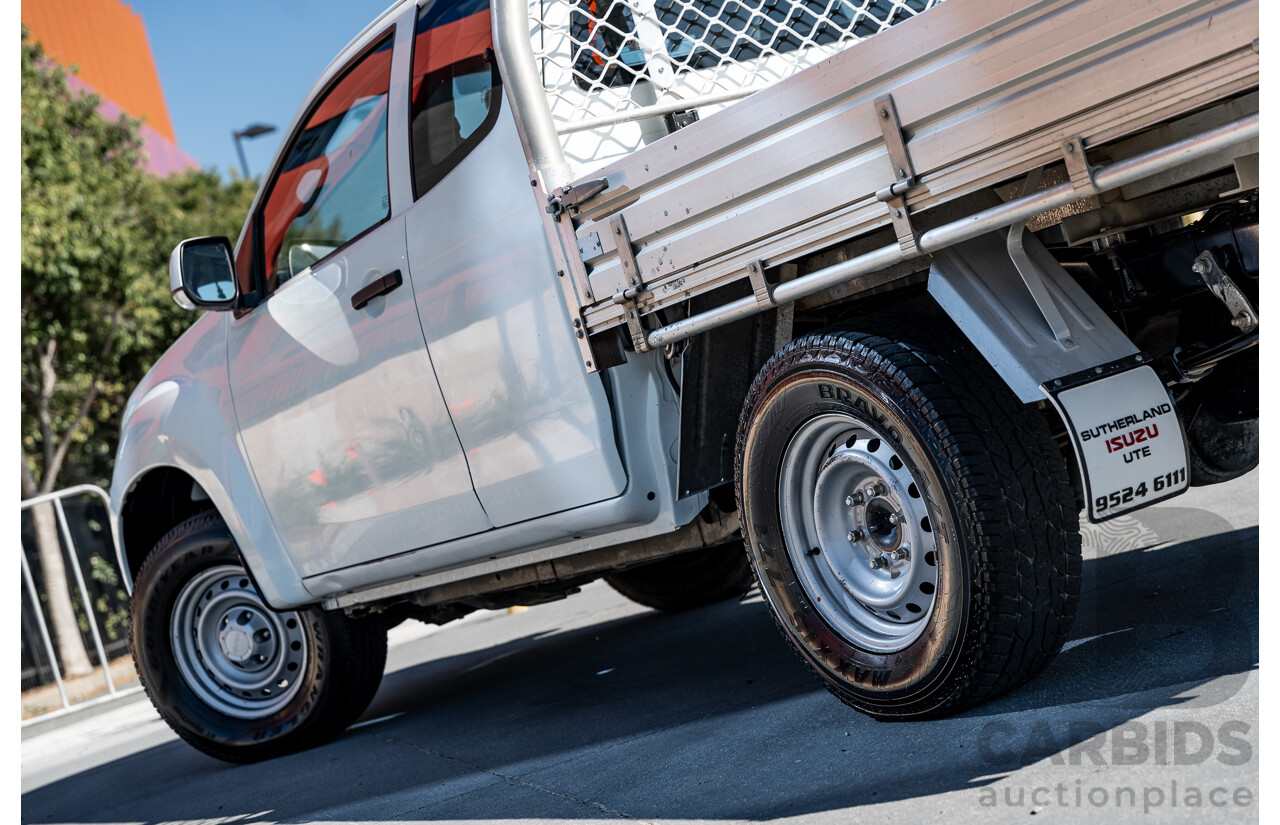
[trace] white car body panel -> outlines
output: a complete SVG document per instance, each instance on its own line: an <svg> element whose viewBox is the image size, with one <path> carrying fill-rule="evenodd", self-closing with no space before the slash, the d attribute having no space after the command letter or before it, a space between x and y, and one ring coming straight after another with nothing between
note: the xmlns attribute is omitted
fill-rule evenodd
<svg viewBox="0 0 1280 825"><path fill-rule="evenodd" d="M489 529L491 525L473 491L467 465L434 377L410 290L403 287L353 310L350 295L368 282L403 265L403 216L390 220L311 271L298 274L252 312L228 323L228 357L232 395L246 450L275 523L297 567L307 576Z"/></svg>
<svg viewBox="0 0 1280 825"><path fill-rule="evenodd" d="M302 584L302 576L284 549L241 449L227 378L225 326L230 317L224 313L209 313L195 323L165 354L136 389L127 406L111 486L112 509L119 517L125 497L147 471L168 466L187 473L203 488L241 546L252 546L255 552L245 554L246 563L265 599L274 606L296 605L315 600ZM119 560L128 587L132 587L133 572L123 557ZM117 548L125 549L117 534Z"/></svg>
<svg viewBox="0 0 1280 825"><path fill-rule="evenodd" d="M626 485L626 474L618 457L607 399L599 375L586 373L569 330L570 326L543 225L531 202L522 148L508 107L502 106L493 129L469 155L409 211L407 216L408 258L422 324L438 379L466 453L477 494L494 526L502 526L618 496Z"/></svg>

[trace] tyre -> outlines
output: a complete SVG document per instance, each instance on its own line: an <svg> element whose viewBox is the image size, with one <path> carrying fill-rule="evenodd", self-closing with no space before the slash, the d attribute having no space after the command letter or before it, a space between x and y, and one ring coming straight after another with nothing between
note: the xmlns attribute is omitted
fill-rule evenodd
<svg viewBox="0 0 1280 825"><path fill-rule="evenodd" d="M241 562L235 541L217 513L209 510L189 519L162 538L139 569L130 606L130 646L143 687L158 712L181 738L212 757L235 763L254 762L312 747L333 738L361 714L377 691L385 665L387 645L384 624L375 620L353 620L340 613L319 610L273 611L263 600Z"/></svg>
<svg viewBox="0 0 1280 825"><path fill-rule="evenodd" d="M1046 665L1067 637L1078 599L1081 560L1078 514L1065 462L1039 412L1021 405L990 367L953 330L914 344L862 332L825 332L796 340L767 361L748 394L740 421L735 464L739 506L752 565L767 603L786 638L832 692L851 707L883 720L941 717L989 700L1023 683Z"/></svg>
<svg viewBox="0 0 1280 825"><path fill-rule="evenodd" d="M635 602L663 611L682 611L741 596L749 589L754 579L741 542L733 541L728 543L684 553L668 558L607 574L604 578L615 590Z"/></svg>
<svg viewBox="0 0 1280 825"><path fill-rule="evenodd" d="M1187 428L1187 438L1191 486L1204 486L1230 481L1256 469L1259 459L1259 424L1257 419L1238 421L1219 421L1211 410L1201 409Z"/></svg>

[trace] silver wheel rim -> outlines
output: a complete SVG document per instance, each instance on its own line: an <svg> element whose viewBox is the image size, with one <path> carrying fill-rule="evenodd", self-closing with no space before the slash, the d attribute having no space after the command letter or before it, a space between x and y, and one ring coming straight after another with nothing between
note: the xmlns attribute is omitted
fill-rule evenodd
<svg viewBox="0 0 1280 825"><path fill-rule="evenodd" d="M275 613L265 604L242 568L232 565L221 565L201 572L181 589L171 618L171 640L177 665L183 678L200 699L219 713L242 719L256 719L270 716L288 704L299 691L309 652L301 618L296 612Z"/></svg>
<svg viewBox="0 0 1280 825"><path fill-rule="evenodd" d="M783 456L780 480L780 513L783 531L801 586L825 621L852 645L883 654L906 648L923 633L933 610L937 589L936 540L920 483L904 453L867 423L848 414L826 414L808 421L795 433Z"/></svg>

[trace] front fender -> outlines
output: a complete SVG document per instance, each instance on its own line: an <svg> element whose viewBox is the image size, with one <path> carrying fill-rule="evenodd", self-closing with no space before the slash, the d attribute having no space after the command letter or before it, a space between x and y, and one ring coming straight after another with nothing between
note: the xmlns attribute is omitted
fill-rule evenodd
<svg viewBox="0 0 1280 825"><path fill-rule="evenodd" d="M120 523L125 504L143 476L156 468L175 468L189 475L202 487L227 524L262 595L273 608L282 609L315 602L290 559L268 513L240 442L228 381L226 362L226 314L209 312L185 333L153 368L138 387L125 410L111 488L111 506L117 522L116 537L120 566L130 591L133 581Z"/></svg>

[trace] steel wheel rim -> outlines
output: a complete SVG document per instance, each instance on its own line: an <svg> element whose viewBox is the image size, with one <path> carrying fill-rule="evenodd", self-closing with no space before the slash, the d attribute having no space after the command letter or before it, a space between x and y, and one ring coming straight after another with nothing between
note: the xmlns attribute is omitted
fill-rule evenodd
<svg viewBox="0 0 1280 825"><path fill-rule="evenodd" d="M787 446L780 468L779 506L783 533L801 586L822 618L852 645L874 652L889 653L906 648L923 634L935 605L938 579L936 538L918 476L908 456L866 422L850 414L834 413L817 416L801 425Z"/></svg>
<svg viewBox="0 0 1280 825"><path fill-rule="evenodd" d="M220 713L240 719L257 719L271 716L289 703L299 692L309 653L301 616L295 612L276 613L266 605L243 569L233 565L221 565L200 572L180 590L172 615L170 632L176 663L185 682L205 703Z"/></svg>

